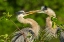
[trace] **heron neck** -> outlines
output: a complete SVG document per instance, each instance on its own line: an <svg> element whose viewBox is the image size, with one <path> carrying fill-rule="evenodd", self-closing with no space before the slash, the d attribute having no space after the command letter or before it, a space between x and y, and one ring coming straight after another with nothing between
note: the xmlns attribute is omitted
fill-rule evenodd
<svg viewBox="0 0 64 42"><path fill-rule="evenodd" d="M32 29L36 36L38 36L38 31L39 33L40 28L37 22L32 19L29 18L25 19L23 17L19 17L17 18L20 23L24 23L27 24L27 23L31 25L32 27Z"/></svg>
<svg viewBox="0 0 64 42"><path fill-rule="evenodd" d="M46 20L46 25L48 28L52 28L53 29L57 28L57 26L55 22L51 20L51 17L47 17ZM54 18L55 18L55 17L54 16Z"/></svg>
<svg viewBox="0 0 64 42"><path fill-rule="evenodd" d="M27 21L29 21L30 25L31 25L34 32L37 37L38 35L38 33L40 29L40 27L37 22L32 19L28 18Z"/></svg>
<svg viewBox="0 0 64 42"><path fill-rule="evenodd" d="M47 17L46 20L46 27L52 28L52 24L51 17Z"/></svg>

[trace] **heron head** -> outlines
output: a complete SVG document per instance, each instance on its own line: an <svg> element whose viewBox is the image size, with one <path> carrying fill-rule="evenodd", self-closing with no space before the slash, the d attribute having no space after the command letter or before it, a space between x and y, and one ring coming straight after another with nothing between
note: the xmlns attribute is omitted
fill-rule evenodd
<svg viewBox="0 0 64 42"><path fill-rule="evenodd" d="M21 15L20 14L24 15L25 12L23 10L16 12L17 15Z"/></svg>
<svg viewBox="0 0 64 42"><path fill-rule="evenodd" d="M44 13L50 16L56 16L54 11L46 6L42 6L40 11L37 13Z"/></svg>
<svg viewBox="0 0 64 42"><path fill-rule="evenodd" d="M25 12L25 11L22 10L15 13L19 16L23 16L23 17L27 15Z"/></svg>

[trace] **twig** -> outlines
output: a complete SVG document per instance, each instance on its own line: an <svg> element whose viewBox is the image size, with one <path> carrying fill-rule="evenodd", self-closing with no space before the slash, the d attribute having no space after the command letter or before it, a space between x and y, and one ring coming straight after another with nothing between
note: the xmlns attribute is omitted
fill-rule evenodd
<svg viewBox="0 0 64 42"><path fill-rule="evenodd" d="M10 20L17 28L24 37L25 41L28 42L26 37L25 36L24 32L22 30L21 32L19 28L10 18Z"/></svg>
<svg viewBox="0 0 64 42"><path fill-rule="evenodd" d="M10 20L16 27L24 37L25 41L27 41L27 40L23 31L20 31L19 27L10 19ZM9 38L6 38L6 42L7 40ZM14 32L15 32L15 31L14 30Z"/></svg>

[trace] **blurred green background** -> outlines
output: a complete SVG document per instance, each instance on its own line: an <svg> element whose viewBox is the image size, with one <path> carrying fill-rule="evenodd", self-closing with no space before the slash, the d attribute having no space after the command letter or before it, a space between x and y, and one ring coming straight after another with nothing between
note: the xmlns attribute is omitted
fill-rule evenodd
<svg viewBox="0 0 64 42"><path fill-rule="evenodd" d="M25 29L25 27L29 27L29 25L20 23L17 21L15 12L20 11L18 10L23 10L27 11L40 9L41 7L41 6L45 5L49 7L54 10L56 14L59 21L58 23L60 23L64 24L64 0L0 0L0 35L9 34L9 35L15 31L17 29L11 21L6 19L5 16L4 14L3 16L3 12L7 12L5 13L9 12L12 16L11 19L15 22L17 26L21 29L24 27ZM46 15L45 14L41 14L35 13L34 15L30 15L25 18L31 18L38 22L38 23L41 27L41 29L44 29L45 25L45 21ZM56 40L53 39L51 42L59 42L58 39Z"/></svg>

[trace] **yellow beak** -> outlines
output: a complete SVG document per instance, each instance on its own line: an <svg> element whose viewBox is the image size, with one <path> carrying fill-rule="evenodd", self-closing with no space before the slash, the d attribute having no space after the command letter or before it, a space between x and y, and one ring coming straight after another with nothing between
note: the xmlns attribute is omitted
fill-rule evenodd
<svg viewBox="0 0 64 42"><path fill-rule="evenodd" d="M32 14L37 13L41 10L35 10L27 12L26 13L28 14Z"/></svg>

